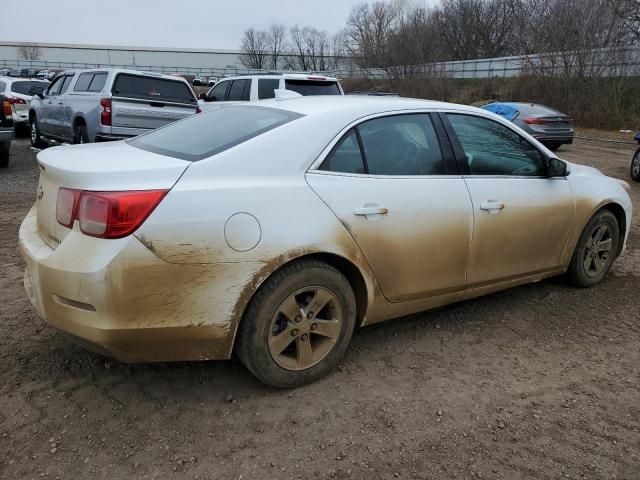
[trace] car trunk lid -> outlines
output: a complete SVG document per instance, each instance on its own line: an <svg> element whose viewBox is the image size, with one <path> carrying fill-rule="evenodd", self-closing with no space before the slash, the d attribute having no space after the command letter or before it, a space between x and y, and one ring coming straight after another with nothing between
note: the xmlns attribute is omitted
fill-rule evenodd
<svg viewBox="0 0 640 480"><path fill-rule="evenodd" d="M61 187L93 191L117 191L171 189L190 164L189 162L140 150L130 146L125 141L93 145L80 145L47 149L37 154L40 173L36 204L37 218L39 234L48 245L55 249L64 239L71 230L57 223L56 214L56 206L58 191Z"/></svg>

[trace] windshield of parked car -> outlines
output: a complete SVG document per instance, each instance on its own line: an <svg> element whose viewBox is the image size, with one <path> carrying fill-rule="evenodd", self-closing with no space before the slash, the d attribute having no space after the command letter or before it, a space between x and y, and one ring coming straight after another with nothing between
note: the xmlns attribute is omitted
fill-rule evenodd
<svg viewBox="0 0 640 480"><path fill-rule="evenodd" d="M285 88L288 90L294 91L304 96L321 95L340 95L341 93L337 81L323 81L297 80L287 79L285 82Z"/></svg>
<svg viewBox="0 0 640 480"><path fill-rule="evenodd" d="M265 107L243 106L225 106L203 113L193 115L187 118L128 141L130 145L147 151L194 162L215 155L303 116L289 111Z"/></svg>
<svg viewBox="0 0 640 480"><path fill-rule="evenodd" d="M26 95L31 95L29 92L32 86L40 87L44 89L49 85L49 82L33 81L16 81L11 83L11 92Z"/></svg>

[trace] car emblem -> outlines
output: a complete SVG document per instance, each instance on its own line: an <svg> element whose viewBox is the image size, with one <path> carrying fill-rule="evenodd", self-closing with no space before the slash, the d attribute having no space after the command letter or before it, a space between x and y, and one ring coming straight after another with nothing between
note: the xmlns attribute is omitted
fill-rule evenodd
<svg viewBox="0 0 640 480"><path fill-rule="evenodd" d="M44 193L43 189L41 185L38 186L37 195L37 199L40 200L43 198Z"/></svg>
<svg viewBox="0 0 640 480"><path fill-rule="evenodd" d="M151 90L149 93L150 96L159 96L161 95L158 91L154 90Z"/></svg>

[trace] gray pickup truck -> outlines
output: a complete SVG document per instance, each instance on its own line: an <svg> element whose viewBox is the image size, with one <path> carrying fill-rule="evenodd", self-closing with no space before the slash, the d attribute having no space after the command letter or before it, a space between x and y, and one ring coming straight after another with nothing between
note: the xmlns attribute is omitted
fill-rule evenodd
<svg viewBox="0 0 640 480"><path fill-rule="evenodd" d="M0 94L0 168L4 168L8 167L9 162L11 142L14 137L13 118L11 105L7 97Z"/></svg>
<svg viewBox="0 0 640 480"><path fill-rule="evenodd" d="M136 136L198 112L198 102L189 84L183 78L142 71L107 68L61 72L46 89L32 86L30 93L34 96L29 107L29 118L31 142L34 147L40 148L50 143L82 143L118 140Z"/></svg>

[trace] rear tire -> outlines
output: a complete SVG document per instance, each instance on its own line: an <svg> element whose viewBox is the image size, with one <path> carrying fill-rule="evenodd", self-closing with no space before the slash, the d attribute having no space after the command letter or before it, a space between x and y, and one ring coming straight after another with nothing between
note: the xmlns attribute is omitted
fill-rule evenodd
<svg viewBox="0 0 640 480"><path fill-rule="evenodd" d="M46 145L41 136L39 126L38 127L37 117L34 115L30 121L30 139L32 147L37 148L44 148Z"/></svg>
<svg viewBox="0 0 640 480"><path fill-rule="evenodd" d="M0 143L0 168L7 168L9 164L10 156L10 147L11 143L9 142L3 142L5 143Z"/></svg>
<svg viewBox="0 0 640 480"><path fill-rule="evenodd" d="M86 125L83 123L78 123L74 129L74 133L73 144L80 144L89 143L88 131Z"/></svg>
<svg viewBox="0 0 640 480"><path fill-rule="evenodd" d="M576 247L568 271L569 278L575 286L583 288L591 287L601 282L609 271L617 255L620 238L618 221L610 210L601 210L592 217L585 228Z"/></svg>
<svg viewBox="0 0 640 480"><path fill-rule="evenodd" d="M291 388L310 383L317 380L333 370L346 351L355 327L356 317L355 296L347 279L336 269L322 262L311 260L304 260L284 267L267 280L258 290L245 311L238 333L236 352L244 366L264 383L277 388Z"/></svg>
<svg viewBox="0 0 640 480"><path fill-rule="evenodd" d="M630 168L630 175L633 180L639 183L640 179L640 148L638 149L637 149L633 157Z"/></svg>

